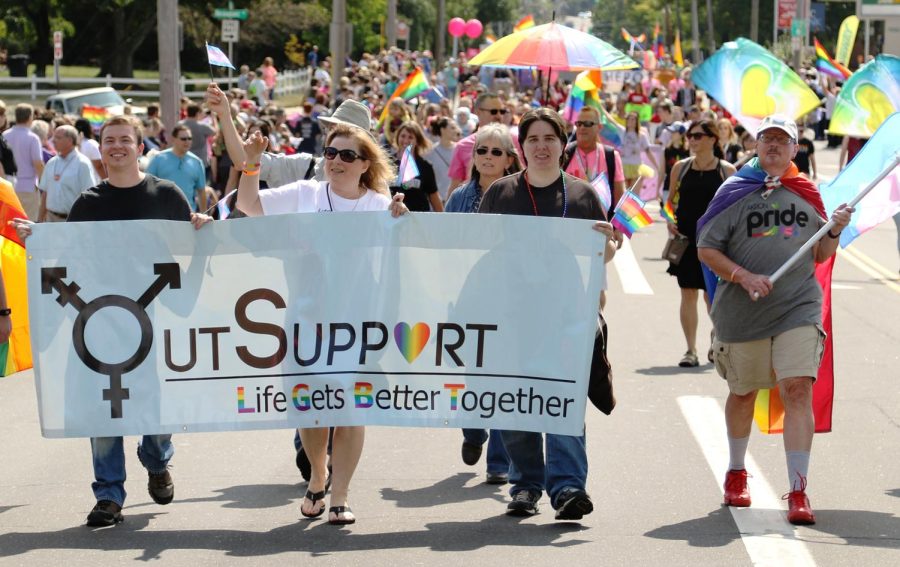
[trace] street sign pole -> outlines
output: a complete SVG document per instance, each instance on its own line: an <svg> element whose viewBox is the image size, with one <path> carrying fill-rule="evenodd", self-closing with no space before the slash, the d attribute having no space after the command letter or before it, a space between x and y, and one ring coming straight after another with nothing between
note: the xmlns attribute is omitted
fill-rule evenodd
<svg viewBox="0 0 900 567"><path fill-rule="evenodd" d="M54 81L55 79L57 93L60 93L60 65L63 55L62 47L63 37L63 31L54 31L53 35L54 47Z"/></svg>

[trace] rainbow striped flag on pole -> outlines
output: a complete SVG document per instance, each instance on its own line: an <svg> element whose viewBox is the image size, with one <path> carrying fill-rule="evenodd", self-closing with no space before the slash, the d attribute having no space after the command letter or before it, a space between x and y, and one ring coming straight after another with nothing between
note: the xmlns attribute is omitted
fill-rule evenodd
<svg viewBox="0 0 900 567"><path fill-rule="evenodd" d="M525 30L535 26L533 15L529 14L518 21L518 23L514 26L513 31L517 32Z"/></svg>
<svg viewBox="0 0 900 567"><path fill-rule="evenodd" d="M816 69L821 72L841 80L848 78L852 74L849 70L830 56L827 51L817 38L814 38L814 43L816 55Z"/></svg>
<svg viewBox="0 0 900 567"><path fill-rule="evenodd" d="M87 105L83 105L81 109L81 114L90 124L94 131L98 131L109 117L109 113L106 108Z"/></svg>
<svg viewBox="0 0 900 567"><path fill-rule="evenodd" d="M24 246L13 228L7 223L14 218L28 218L11 184L0 178L0 267L6 292L8 306L12 311L12 332L7 343L0 344L0 376L6 376L33 367L30 343L30 334L27 295L26 262L26 252Z"/></svg>
<svg viewBox="0 0 900 567"><path fill-rule="evenodd" d="M646 203L635 194L629 190L624 195L615 208L613 217L610 222L617 229L629 238L639 229L652 224L652 219L644 208Z"/></svg>
<svg viewBox="0 0 900 567"><path fill-rule="evenodd" d="M391 100L398 98L405 100L410 99L426 91L431 88L422 69L417 67L416 70L409 74L405 80L399 85L386 103L382 112L379 118L377 128L382 129L387 118L388 114L388 110Z"/></svg>

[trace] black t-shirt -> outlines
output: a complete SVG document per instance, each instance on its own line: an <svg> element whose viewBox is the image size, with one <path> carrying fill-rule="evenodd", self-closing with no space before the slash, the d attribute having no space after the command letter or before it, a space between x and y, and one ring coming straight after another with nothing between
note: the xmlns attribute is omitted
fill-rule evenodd
<svg viewBox="0 0 900 567"><path fill-rule="evenodd" d="M398 193L404 193L404 203L410 211L427 212L431 210L429 198L430 194L437 192L437 188L434 170L432 165L425 160L419 157L415 157L415 161L420 173L419 176L402 185L393 184L390 188L392 196ZM395 163L399 166L399 160L395 159Z"/></svg>
<svg viewBox="0 0 900 567"><path fill-rule="evenodd" d="M810 174L810 157L815 151L813 142L806 138L801 138L798 142L798 151L793 161L794 161L801 173Z"/></svg>
<svg viewBox="0 0 900 567"><path fill-rule="evenodd" d="M144 179L134 187L122 188L113 186L106 180L84 192L74 203L67 219L70 222L153 219L164 220L190 221L191 209L183 192L171 181L163 180L145 173Z"/></svg>
<svg viewBox="0 0 900 567"><path fill-rule="evenodd" d="M565 196L562 176L548 186L540 187L531 184L531 191L535 197L533 202L525 183L525 173L521 172L499 179L491 185L485 195L479 208L479 213L534 215L536 206L538 216L562 217L565 203L566 218L572 218L598 220L607 220L595 190L586 182L567 174L563 174L565 178Z"/></svg>
<svg viewBox="0 0 900 567"><path fill-rule="evenodd" d="M303 138L297 149L300 152L312 154L316 154L316 146L317 138L321 132L318 122L309 116L303 116L297 123L296 127L292 130L295 135Z"/></svg>

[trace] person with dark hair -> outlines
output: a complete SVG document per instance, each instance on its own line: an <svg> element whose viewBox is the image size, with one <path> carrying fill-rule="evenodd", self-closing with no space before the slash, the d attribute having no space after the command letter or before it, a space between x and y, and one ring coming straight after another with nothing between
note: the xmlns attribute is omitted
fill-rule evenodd
<svg viewBox="0 0 900 567"><path fill-rule="evenodd" d="M699 367L699 358L697 352L697 331L699 320L697 304L700 290L704 290L704 298L708 311L710 306L703 275L697 254L696 223L704 213L720 185L737 170L724 159L719 138L718 124L712 119L691 124L686 136L693 155L676 163L673 167L670 175L668 201L675 213L676 223L668 222L667 227L670 234L688 238L688 245L677 265L670 263L667 273L676 277L681 291L680 321L687 345L687 350L678 364L682 367ZM710 347L708 359L713 355Z"/></svg>
<svg viewBox="0 0 900 567"><path fill-rule="evenodd" d="M205 169L209 169L209 159L208 140L217 134L218 130L214 114L211 115L211 125L200 121L202 108L198 103L191 102L187 107L187 117L179 123L185 126L189 129L192 141L189 151L199 158L203 164ZM176 141L172 141L174 146ZM208 172L206 177L209 178Z"/></svg>
<svg viewBox="0 0 900 567"><path fill-rule="evenodd" d="M609 263L616 251L612 225L605 221L605 213L595 190L586 182L564 173L560 167L567 138L565 124L557 113L544 107L526 112L519 124L519 143L524 153L527 169L494 182L483 198L479 209L480 213L545 216L594 220L593 228L606 236L604 260ZM515 516L529 516L537 513L542 491L547 491L558 520L577 520L593 511L593 503L585 489L588 466L584 432L579 437L546 433L546 453L542 434L538 432L512 431L503 430L502 438L512 463L509 480L512 485L510 493L512 499L507 508L507 514Z"/></svg>
<svg viewBox="0 0 900 567"><path fill-rule="evenodd" d="M456 145L460 139L461 131L458 125L449 117L443 116L432 120L431 133L440 140L431 149L424 157L434 168L436 181L442 201L446 202L448 198L448 192L450 183L449 168Z"/></svg>
<svg viewBox="0 0 900 567"><path fill-rule="evenodd" d="M200 159L189 150L192 144L192 137L191 132L185 124L177 124L172 131L172 146L154 156L147 169L147 173L173 182L183 191L193 211L198 211L199 196L204 193L206 186L205 168ZM201 211L207 210L201 207Z"/></svg>
<svg viewBox="0 0 900 567"><path fill-rule="evenodd" d="M407 121L396 128L394 139L395 165L399 166L406 148L410 147L419 175L407 181L394 180L390 187L391 195L400 193L404 194L404 202L411 211L427 212L430 210L436 212L444 212L443 202L438 191L433 167L422 156L430 150L431 145L418 123L413 121Z"/></svg>
<svg viewBox="0 0 900 567"><path fill-rule="evenodd" d="M101 158L99 143L94 138L93 128L88 120L84 118L78 118L74 124L75 129L80 133L80 139L78 147L80 152L90 159L100 179L104 179L107 175L103 164Z"/></svg>

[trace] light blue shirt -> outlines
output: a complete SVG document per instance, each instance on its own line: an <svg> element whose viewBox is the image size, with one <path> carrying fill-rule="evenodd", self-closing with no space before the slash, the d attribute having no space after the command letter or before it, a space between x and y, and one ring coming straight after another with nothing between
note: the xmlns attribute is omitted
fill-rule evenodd
<svg viewBox="0 0 900 567"><path fill-rule="evenodd" d="M157 154L150 163L146 172L160 178L172 181L184 192L193 211L197 211L196 195L197 191L202 191L206 185L205 167L202 161L195 154L188 152L180 159L170 148Z"/></svg>

